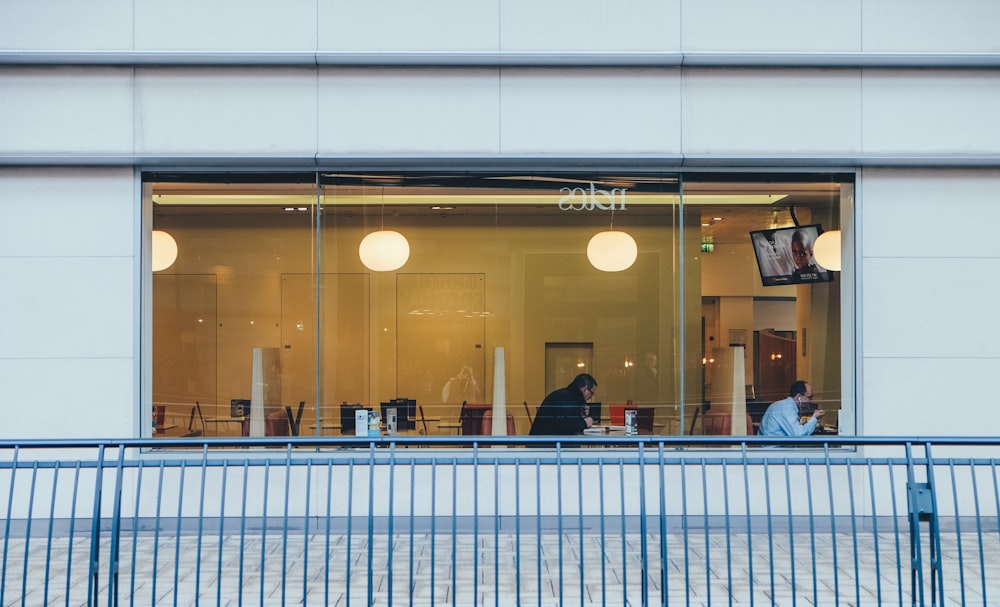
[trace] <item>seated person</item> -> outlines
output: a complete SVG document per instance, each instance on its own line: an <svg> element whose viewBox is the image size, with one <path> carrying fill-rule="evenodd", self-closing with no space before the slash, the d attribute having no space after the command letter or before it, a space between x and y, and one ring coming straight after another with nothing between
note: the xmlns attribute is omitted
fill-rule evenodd
<svg viewBox="0 0 1000 607"><path fill-rule="evenodd" d="M594 395L594 390L597 384L594 378L589 374L584 373L576 376L568 386L554 391L544 398L539 407L530 431L530 435L567 435L580 434L585 429L593 426L593 420L586 409L587 403Z"/></svg>
<svg viewBox="0 0 1000 607"><path fill-rule="evenodd" d="M812 435L816 429L819 420L826 412L817 408L804 424L800 423L800 409L811 406L813 393L811 385L801 380L791 384L789 397L773 403L769 405L762 419L759 431L759 436L780 437L800 437Z"/></svg>

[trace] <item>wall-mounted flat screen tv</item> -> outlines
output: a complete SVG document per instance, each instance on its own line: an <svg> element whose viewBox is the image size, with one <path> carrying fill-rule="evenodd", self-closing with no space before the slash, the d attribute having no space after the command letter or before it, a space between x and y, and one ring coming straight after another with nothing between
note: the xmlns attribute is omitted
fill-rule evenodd
<svg viewBox="0 0 1000 607"><path fill-rule="evenodd" d="M819 224L752 231L750 233L763 285L768 286L824 282L833 281L833 272L819 265L813 255L813 246L822 229Z"/></svg>

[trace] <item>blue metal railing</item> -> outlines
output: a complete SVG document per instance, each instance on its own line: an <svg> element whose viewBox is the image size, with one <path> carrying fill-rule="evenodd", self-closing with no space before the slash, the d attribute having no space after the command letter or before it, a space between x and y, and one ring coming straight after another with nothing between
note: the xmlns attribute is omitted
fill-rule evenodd
<svg viewBox="0 0 1000 607"><path fill-rule="evenodd" d="M756 605L997 604L1000 600L1000 485L996 471L1000 440L987 438L814 438L809 440L712 437L585 437L560 439L524 437L305 438L0 441L0 487L6 485L0 604L293 604L564 605L743 604Z"/></svg>

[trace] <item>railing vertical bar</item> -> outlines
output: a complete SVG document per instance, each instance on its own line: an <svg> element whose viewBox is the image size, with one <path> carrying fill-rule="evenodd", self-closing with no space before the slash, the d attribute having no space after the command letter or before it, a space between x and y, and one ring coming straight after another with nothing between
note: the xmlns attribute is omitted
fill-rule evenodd
<svg viewBox="0 0 1000 607"><path fill-rule="evenodd" d="M930 441L924 443L926 462L926 472L932 505L930 544L930 555L932 567L932 573L931 590L934 595L932 606L936 602L940 605L944 606L944 587L940 531L936 494L936 486L933 466L932 447ZM937 592L935 593L935 582L937 586Z"/></svg>
<svg viewBox="0 0 1000 607"><path fill-rule="evenodd" d="M15 446L10 473L10 477L8 494L7 513L5 524L3 556L2 573L0 573L0 605L7 605L4 601L5 596L7 565L11 522L13 518L13 506L14 492L19 456L19 446ZM67 603L69 594L67 590Z"/></svg>
<svg viewBox="0 0 1000 607"><path fill-rule="evenodd" d="M773 523L770 482L770 465L765 461L763 465L764 479L765 505L765 516L767 532L768 556L768 561L771 565L769 568L769 587L771 599L771 604L776 605L775 600L774 553L773 540L774 536Z"/></svg>
<svg viewBox="0 0 1000 607"><path fill-rule="evenodd" d="M374 537L374 496L375 474L375 443L370 441L369 445L368 478L369 476L368 488L367 538L367 584L366 605L371 605L373 601L374 579L373 581Z"/></svg>
<svg viewBox="0 0 1000 607"><path fill-rule="evenodd" d="M175 534L174 572L172 593L174 606L176 607L179 602L178 592L179 572L180 568L175 565L180 562L180 555L183 515L183 506L184 492L186 480L187 461L182 459L180 467L180 473L178 485L177 506Z"/></svg>
<svg viewBox="0 0 1000 607"><path fill-rule="evenodd" d="M287 580L287 567L289 519L290 498L291 462L291 445L289 442L286 446L285 476L283 501L282 540L282 552L281 591L281 604L286 604Z"/></svg>
<svg viewBox="0 0 1000 607"><path fill-rule="evenodd" d="M207 475L208 445L204 444L202 452L202 457L199 506L197 540L197 554L195 568L195 590L194 603L196 607L200 604L201 559L203 548L204 516L206 479ZM221 552L221 543L219 549Z"/></svg>
<svg viewBox="0 0 1000 607"><path fill-rule="evenodd" d="M818 588L816 544L815 521L815 514L813 498L813 481L811 472L812 468L807 459L804 464L804 468L806 480L809 530L809 539L811 563L812 593L812 599L813 605L818 605Z"/></svg>
<svg viewBox="0 0 1000 607"><path fill-rule="evenodd" d="M727 605L732 606L734 598L733 583L732 540L732 532L730 518L730 506L728 470L728 460L722 460L722 473L723 483L725 490L724 507L725 525L726 564L727 584ZM746 451L747 447L745 441L741 447L742 457L745 459L747 455Z"/></svg>
<svg viewBox="0 0 1000 607"><path fill-rule="evenodd" d="M969 467L973 492L973 501L975 513L976 529L976 535L978 542L978 549L979 563L981 575L981 590L983 597L984 605L988 604L987 582L984 548L984 529L982 523L982 514L979 500L978 477L975 461L969 460Z"/></svg>
<svg viewBox="0 0 1000 607"><path fill-rule="evenodd" d="M473 486L473 586L473 600L476 604L480 604L479 597L479 474L479 447L478 442L474 442L472 446L473 453L472 460Z"/></svg>
<svg viewBox="0 0 1000 607"><path fill-rule="evenodd" d="M582 462L579 458L576 460L577 468L577 480L578 516L579 528L578 532L579 548L579 581L580 603L581 607L583 607L586 594L585 591L585 572L584 533L584 516L583 509L584 505L583 494L583 485Z"/></svg>
<svg viewBox="0 0 1000 607"><path fill-rule="evenodd" d="M960 594L961 597L960 604L966 605L965 580L963 549L961 527L961 515L960 506L955 475L954 459L949 457L948 462L950 475L954 509L955 513L955 532ZM943 558L940 566L943 567ZM983 573L985 576L985 569Z"/></svg>
<svg viewBox="0 0 1000 607"><path fill-rule="evenodd" d="M354 461L353 459L348 462L348 485L347 502L348 506L347 513L347 526L346 537L347 541L345 569L345 597L346 607L350 607L352 582L351 581L351 563L353 562L352 553L353 545L352 541L353 521L354 469Z"/></svg>
<svg viewBox="0 0 1000 607"><path fill-rule="evenodd" d="M457 457L452 457L452 484L451 525L452 530L451 539L451 601L452 607L457 607L457 592L458 588L457 577L457 549L458 523L457 508L458 480L457 475L458 465L458 461Z"/></svg>
<svg viewBox="0 0 1000 607"><path fill-rule="evenodd" d="M607 558L606 543L606 519L605 490L604 465L603 460L598 460L597 465L599 492L599 524L600 546L599 556L601 576L601 605L608 605L607 596L606 563Z"/></svg>
<svg viewBox="0 0 1000 607"><path fill-rule="evenodd" d="M100 444L98 448L98 455L95 470L95 486L91 525L90 554L88 577L88 605L96 605L98 601L99 583L98 584L100 549L100 535L101 505L103 485L103 474L105 451L106 445Z"/></svg>
<svg viewBox="0 0 1000 607"><path fill-rule="evenodd" d="M44 582L43 589L43 604L48 605L51 557L55 516L56 498L58 491L58 482L61 462L56 460L54 469L49 510L49 515L46 550ZM7 517L10 518L9 512Z"/></svg>
<svg viewBox="0 0 1000 607"><path fill-rule="evenodd" d="M536 456L535 463L535 479L536 485L535 489L536 499L536 557L537 603L538 607L542 606L542 589L543 585L542 570L542 506L541 497L542 493L541 486L541 458Z"/></svg>
<svg viewBox="0 0 1000 607"><path fill-rule="evenodd" d="M494 578L494 584L493 591L495 599L495 605L499 607L500 601L499 583L500 559L499 551L500 535L500 500L499 498L501 489L500 484L499 463L498 459L494 459L493 471L494 477Z"/></svg>
<svg viewBox="0 0 1000 607"><path fill-rule="evenodd" d="M920 541L920 530L917 509L911 504L908 513L910 534L911 553L911 600L913 605L924 605L924 599ZM911 442L906 442L907 482L908 487L915 486L915 476Z"/></svg>
<svg viewBox="0 0 1000 607"><path fill-rule="evenodd" d="M122 501L125 447L119 445L118 450L119 456L116 462L115 487L111 528L111 536L109 548L109 563L108 606L118 605L119 597L120 544L122 517Z"/></svg>
<svg viewBox="0 0 1000 607"><path fill-rule="evenodd" d="M680 478L680 500L681 510L680 515L683 551L684 588L691 588L691 582L690 578L691 570L689 557L690 553L690 527L688 520L687 467L686 460L681 460L679 468ZM690 592L685 592L685 605L690 606Z"/></svg>
<svg viewBox="0 0 1000 607"><path fill-rule="evenodd" d="M65 590L66 602L67 607L70 605L70 594L72 578L73 550L73 541L75 534L77 503L80 480L80 475L82 462L78 459L75 464L73 487L71 502L68 538L68 544L69 548L67 556L67 565L66 569L67 573Z"/></svg>
<svg viewBox="0 0 1000 607"><path fill-rule="evenodd" d="M638 442L638 465L640 494L639 498L641 541L641 571L642 577L641 590L642 607L649 607L649 572L648 533L646 495L647 490L645 470L646 464L644 442Z"/></svg>
<svg viewBox="0 0 1000 607"><path fill-rule="evenodd" d="M28 499L28 506L24 546L24 554L22 567L21 590L21 605L26 604L28 571L30 563L30 552L31 530L33 519L35 496L35 488L37 480L38 470L38 462L37 460L32 463L32 469Z"/></svg>
<svg viewBox="0 0 1000 607"><path fill-rule="evenodd" d="M515 512L514 516L515 534L515 553L514 557L515 577L515 606L520 607L521 603L521 562L522 558L521 549L521 518L522 514L521 507L521 458L515 458L513 462L514 470Z"/></svg>
<svg viewBox="0 0 1000 607"><path fill-rule="evenodd" d="M163 484L166 471L164 460L160 460L158 470L154 524L153 553L153 557L151 571L150 604L153 605L157 604L157 597L156 592L157 580L158 562L161 528L161 519L163 499Z"/></svg>
<svg viewBox="0 0 1000 607"><path fill-rule="evenodd" d="M892 510L892 518L895 543L895 556L897 565L896 569L897 577L897 591L899 604L903 606L904 602L902 571L903 558L900 539L899 518L899 513L896 492L895 471L895 466L891 460L887 464L889 476L889 482Z"/></svg>
<svg viewBox="0 0 1000 607"><path fill-rule="evenodd" d="M754 606L754 583L752 527L752 516L750 486L749 465L745 452L742 461L744 492L745 498L746 520L747 546L748 587L749 603L750 607Z"/></svg>
<svg viewBox="0 0 1000 607"><path fill-rule="evenodd" d="M700 461L702 504L702 516L704 523L704 547L705 551L703 560L705 568L706 602L711 605L711 559L709 525L710 525L709 514L708 486L707 465L706 459L702 457ZM690 605L690 592L686 592L687 598L686 603Z"/></svg>
<svg viewBox="0 0 1000 607"><path fill-rule="evenodd" d="M876 487L874 479L874 470L871 458L867 458L866 463L869 482L869 488L872 525L872 533L874 558L876 593L876 603L882 604L881 561L881 554L878 530L878 513L876 494Z"/></svg>
<svg viewBox="0 0 1000 607"><path fill-rule="evenodd" d="M308 603L308 583L309 561L310 531L311 527L310 522L311 509L312 469L313 461L311 458L306 462L304 512L303 535L303 555L302 578L302 602L304 605Z"/></svg>
<svg viewBox="0 0 1000 607"><path fill-rule="evenodd" d="M261 522L260 549L260 554L259 596L260 604L263 605L265 598L265 590L267 575L266 566L267 544L267 531L269 511L268 507L269 503L271 470L271 463L270 459L265 459L264 464L264 473L262 499Z"/></svg>
<svg viewBox="0 0 1000 607"><path fill-rule="evenodd" d="M851 530L853 546L855 587L856 604L861 604L861 595L860 574L858 552L858 540L856 511L854 497L854 487L851 460L845 461L845 473L847 477L847 483L850 513Z"/></svg>
<svg viewBox="0 0 1000 607"><path fill-rule="evenodd" d="M991 461L991 469L994 493L994 512L996 513L996 517L998 539L1000 539L1000 481L998 481L998 475L997 473L996 458Z"/></svg>
<svg viewBox="0 0 1000 607"><path fill-rule="evenodd" d="M248 460L244 460L243 465L243 477L241 501L240 530L238 585L237 594L238 606L243 606L243 596L246 547L247 502L247 497L249 481L249 464Z"/></svg>
<svg viewBox="0 0 1000 607"><path fill-rule="evenodd" d="M827 490L829 501L831 528L832 552L834 591L834 605L840 606L840 591L839 580L840 582L837 542L836 519L836 514L832 468L828 446L826 445L824 451L825 452L824 463L827 481Z"/></svg>
<svg viewBox="0 0 1000 607"><path fill-rule="evenodd" d="M430 531L430 607L434 607L436 594L436 527L437 513L436 509L437 501L437 479L436 477L437 465L430 466L431 478L431 487L430 494L431 498L430 511L431 518Z"/></svg>
<svg viewBox="0 0 1000 607"><path fill-rule="evenodd" d="M134 506L132 533L132 553L130 563L131 568L129 598L130 596L130 604L135 604L135 589L138 539L138 530L141 510L142 482L144 470L144 462L141 458L138 462ZM72 543L70 543L70 551L72 551Z"/></svg>
<svg viewBox="0 0 1000 607"><path fill-rule="evenodd" d="M416 506L415 487L416 483L415 466L415 461L411 456L410 461L410 492L409 499L410 503L409 522L409 571L408 588L409 604L414 604L415 573L414 566L415 534L415 510Z"/></svg>
<svg viewBox="0 0 1000 607"><path fill-rule="evenodd" d="M622 593L623 607L628 607L628 573L627 540L627 512L625 494L625 478L624 457L619 457L618 461L619 475L621 523L622 583ZM539 588L539 598L541 595L541 588Z"/></svg>
<svg viewBox="0 0 1000 607"><path fill-rule="evenodd" d="M387 566L386 574L387 582L387 601L390 605L393 599L394 579L394 564L395 504L395 454L396 446L393 442L389 447L388 483L387 524L387 536L386 540ZM373 603L374 597L369 593L369 604ZM371 537L369 542L373 543L375 538Z"/></svg>
<svg viewBox="0 0 1000 607"><path fill-rule="evenodd" d="M668 582L668 545L667 541L668 535L666 493L667 489L664 445L661 441L658 446L658 474L660 553L660 570L661 606L666 607L669 587ZM603 558L602 560L602 587L603 585ZM603 495L603 482L601 487Z"/></svg>
<svg viewBox="0 0 1000 607"><path fill-rule="evenodd" d="M324 575L324 605L331 605L330 588L331 561L330 552L331 529L333 514L332 510L333 464L333 458L328 458L326 464L327 472L326 513L324 547L323 567ZM346 536L350 538L350 518L347 516L347 525ZM349 574L345 579L345 593L349 592ZM349 491L346 497L348 503L352 500ZM347 551L349 554L349 547Z"/></svg>
<svg viewBox="0 0 1000 607"><path fill-rule="evenodd" d="M222 586L221 581L223 578L223 560L226 520L226 496L229 464L227 460L223 460L221 475L220 492L219 515L219 544L217 556L216 575L216 605L222 605Z"/></svg>
<svg viewBox="0 0 1000 607"><path fill-rule="evenodd" d="M792 483L790 467L787 458L784 463L785 481L786 505L788 513L789 547L790 579L793 607L797 606L797 592L795 560L795 543L793 502L791 489Z"/></svg>
<svg viewBox="0 0 1000 607"><path fill-rule="evenodd" d="M564 556L562 536L563 536L563 513L562 456L562 448L561 443L556 442L556 473L557 477L556 488L557 518L557 531L558 578L559 592L559 606L565 605L564 594Z"/></svg>

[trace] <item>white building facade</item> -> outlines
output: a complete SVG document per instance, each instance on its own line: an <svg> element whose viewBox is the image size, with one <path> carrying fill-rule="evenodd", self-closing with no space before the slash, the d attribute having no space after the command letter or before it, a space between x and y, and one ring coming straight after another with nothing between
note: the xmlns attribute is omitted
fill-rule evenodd
<svg viewBox="0 0 1000 607"><path fill-rule="evenodd" d="M0 4L0 401L7 416L0 430L4 438L131 437L149 435L150 405L155 403L150 233L155 226L150 186L165 176L305 173L512 173L664 174L697 181L712 175L738 176L745 182L780 176L826 176L842 185L835 219L845 246L839 280L838 394L842 432L864 435L995 435L1000 429L986 386L1000 366L1000 327L991 321L1000 268L989 232L1000 220L1000 3L985 1L856 0L852 2L693 0L619 2L563 0L440 1L435 3L304 0L281 2L103 0L85 3L48 0ZM516 402L541 399L543 382L508 372ZM395 386L358 397L375 402L392 397ZM518 345L487 337L485 351L501 345L521 354ZM683 402L698 391L671 388L671 400ZM219 390L217 406L237 396Z"/></svg>

